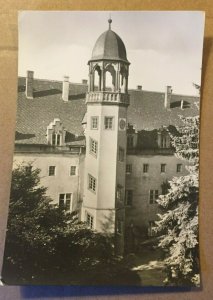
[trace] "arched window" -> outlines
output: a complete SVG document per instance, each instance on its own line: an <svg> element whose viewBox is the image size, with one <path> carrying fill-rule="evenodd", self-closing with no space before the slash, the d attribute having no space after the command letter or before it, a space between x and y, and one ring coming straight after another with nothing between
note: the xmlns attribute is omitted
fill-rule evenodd
<svg viewBox="0 0 213 300"><path fill-rule="evenodd" d="M93 83L94 81L93 91L95 90L99 90L100 92L101 88L101 70L100 66L96 65L93 72Z"/></svg>
<svg viewBox="0 0 213 300"><path fill-rule="evenodd" d="M106 66L105 71L105 86L107 90L111 91L115 91L116 89L116 73L114 68L112 64L110 64Z"/></svg>

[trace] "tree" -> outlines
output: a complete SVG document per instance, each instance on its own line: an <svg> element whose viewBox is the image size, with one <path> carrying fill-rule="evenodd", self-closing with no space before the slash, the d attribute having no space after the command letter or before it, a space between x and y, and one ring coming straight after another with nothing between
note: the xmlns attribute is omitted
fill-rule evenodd
<svg viewBox="0 0 213 300"><path fill-rule="evenodd" d="M166 271L167 277L165 283L173 285L190 285L198 286L200 282L199 277L199 264L198 241L198 196L199 188L198 184L199 180L198 176L199 158L199 116L182 118L183 124L184 125L178 128L179 134L175 136L171 136L172 140L172 144L175 149L177 157L188 161L189 165L187 168L189 172L187 176L175 177L169 182L169 188L167 193L159 197L158 204L160 205L164 212L158 215L160 220L156 222L156 231L161 234L159 246L165 250L166 257L165 261L166 265Z"/></svg>
<svg viewBox="0 0 213 300"><path fill-rule="evenodd" d="M47 279L56 281L63 278L67 273L71 274L81 266L83 270L98 261L110 258L113 252L111 241L103 235L94 232L85 224L78 221L78 212L68 213L56 205L52 204L52 200L46 194L47 189L40 185L40 169L33 169L32 165L27 165L21 165L14 169L12 173L12 178L10 200L8 221L5 248L5 256L3 270L3 279L7 282L31 283L39 281L44 283Z"/></svg>
<svg viewBox="0 0 213 300"><path fill-rule="evenodd" d="M34 169L32 165L28 164L19 166L13 170L12 175L11 189L9 210L2 277L5 284L111 284L116 282L120 283L124 280L131 280L136 281L135 274L127 268L123 262L114 256L113 238L108 234L99 233L90 229L85 223L79 222L78 217L78 212L69 213L53 204L52 201L46 194L47 189L40 184L40 169Z"/></svg>

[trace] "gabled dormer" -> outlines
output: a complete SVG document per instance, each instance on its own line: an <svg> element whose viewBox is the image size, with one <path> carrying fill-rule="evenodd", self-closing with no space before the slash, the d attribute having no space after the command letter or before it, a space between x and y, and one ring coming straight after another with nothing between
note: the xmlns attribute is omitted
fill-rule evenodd
<svg viewBox="0 0 213 300"><path fill-rule="evenodd" d="M47 135L46 133L47 138L47 142L49 145L58 146L63 146L65 143L65 137L66 131L62 123L59 118L54 118L54 119L47 127Z"/></svg>

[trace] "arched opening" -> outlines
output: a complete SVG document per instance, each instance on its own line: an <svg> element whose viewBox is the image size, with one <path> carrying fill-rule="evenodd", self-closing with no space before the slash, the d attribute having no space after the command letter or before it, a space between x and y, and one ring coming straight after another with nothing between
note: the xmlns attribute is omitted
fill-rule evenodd
<svg viewBox="0 0 213 300"><path fill-rule="evenodd" d="M100 66L96 65L93 72L93 91L97 90L100 91L101 89L101 70Z"/></svg>
<svg viewBox="0 0 213 300"><path fill-rule="evenodd" d="M120 89L122 93L126 93L127 91L127 72L124 66L122 66L120 72Z"/></svg>
<svg viewBox="0 0 213 300"><path fill-rule="evenodd" d="M105 89L110 90L108 91L113 91L113 93L116 89L116 73L114 67L110 64L111 65L107 65L107 67L105 69Z"/></svg>

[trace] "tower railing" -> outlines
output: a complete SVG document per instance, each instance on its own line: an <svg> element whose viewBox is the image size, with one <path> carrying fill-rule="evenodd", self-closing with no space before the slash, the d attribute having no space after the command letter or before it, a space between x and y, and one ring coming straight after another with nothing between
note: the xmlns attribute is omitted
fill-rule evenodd
<svg viewBox="0 0 213 300"><path fill-rule="evenodd" d="M127 105L129 105L129 96L130 95L119 92L105 91L96 91L92 92L88 92L86 95L86 103L91 103L89 102L95 103L93 102L108 103L119 103Z"/></svg>

